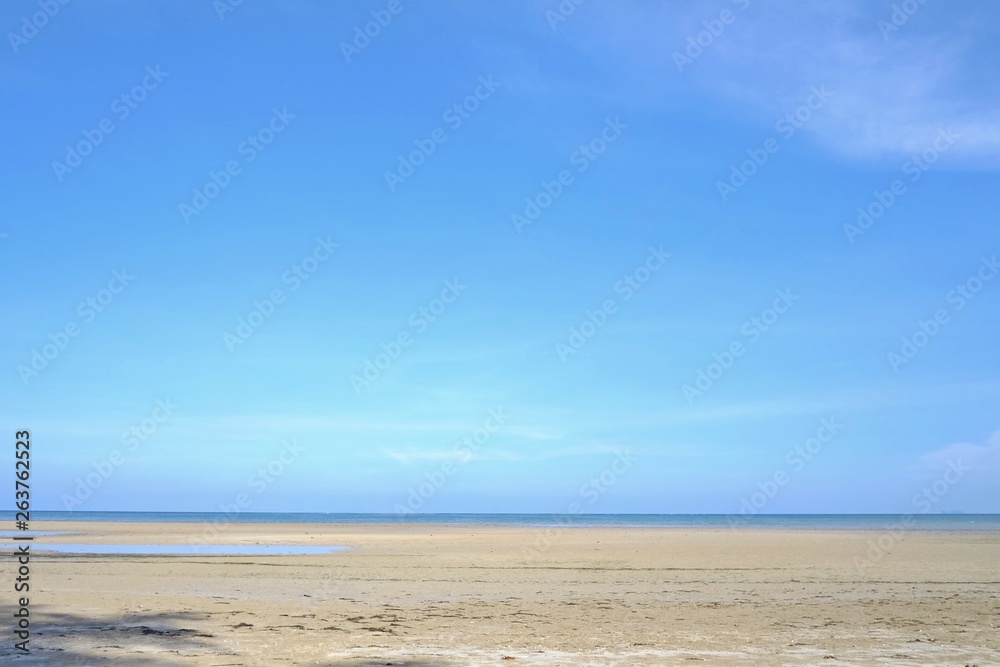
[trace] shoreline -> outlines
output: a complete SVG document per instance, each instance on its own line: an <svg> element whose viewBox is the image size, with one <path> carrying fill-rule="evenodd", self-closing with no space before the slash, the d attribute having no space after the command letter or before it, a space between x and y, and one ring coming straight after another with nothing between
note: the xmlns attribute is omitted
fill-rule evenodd
<svg viewBox="0 0 1000 667"><path fill-rule="evenodd" d="M725 526L613 524L532 524L429 522L269 522L238 521L224 522L142 521L117 521L84 520L72 521L33 519L30 533L73 530L77 532L104 531L119 532L116 527L158 526L162 529L186 527L225 526L224 532L267 529L283 532L292 529L322 531L336 530L348 532L358 530L366 532L383 529L401 532L421 532L432 529L440 531L463 531L474 529L505 531L570 530L602 530L731 533L786 533L828 533L835 534L884 532L892 526L850 527L824 526L783 526L761 525ZM901 532L917 534L942 534L999 535L1000 528L962 528L914 527L904 527ZM19 531L4 531L14 535Z"/></svg>

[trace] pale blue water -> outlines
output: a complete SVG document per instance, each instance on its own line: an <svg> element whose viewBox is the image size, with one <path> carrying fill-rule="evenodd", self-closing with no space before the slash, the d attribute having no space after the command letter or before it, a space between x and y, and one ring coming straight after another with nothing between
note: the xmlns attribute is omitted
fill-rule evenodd
<svg viewBox="0 0 1000 667"><path fill-rule="evenodd" d="M883 530L888 526L897 528L904 516L911 516L913 523L907 530L962 531L1000 531L1000 514L769 514L763 515L680 514L407 514L307 513L265 513L111 512L32 511L32 521L116 521L209 523L214 522L249 523L387 523L491 525L542 527L585 527L589 526L715 528L730 528L733 521L743 528L766 528L840 530ZM0 512L0 520L14 521L14 512Z"/></svg>
<svg viewBox="0 0 1000 667"><path fill-rule="evenodd" d="M32 542L31 552L44 551L75 554L116 555L244 555L251 556L268 555L272 556L285 555L313 555L326 554L344 550L348 547L330 546L267 545L242 545L208 544L195 546L187 544L144 544L136 545L114 544L48 544L41 542ZM12 549L16 547L12 543L1 547Z"/></svg>

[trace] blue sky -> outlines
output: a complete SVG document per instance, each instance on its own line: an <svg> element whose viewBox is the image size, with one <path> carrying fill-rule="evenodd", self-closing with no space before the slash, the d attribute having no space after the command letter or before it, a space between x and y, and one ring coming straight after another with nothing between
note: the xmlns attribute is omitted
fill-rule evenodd
<svg viewBox="0 0 1000 667"><path fill-rule="evenodd" d="M243 2L103 2L99 7L17 0L0 9L7 44L0 63L7 115L0 248L4 315L0 420L8 432L31 429L34 501L37 509L214 511L241 498L255 511L540 511L738 513L755 492L760 512L919 512L914 496L938 482L931 511L1000 512L999 279L993 280L1000 238L994 216L1000 148L1000 9L989 2L913 3L903 16L885 2L583 2L570 14L556 2Z"/></svg>

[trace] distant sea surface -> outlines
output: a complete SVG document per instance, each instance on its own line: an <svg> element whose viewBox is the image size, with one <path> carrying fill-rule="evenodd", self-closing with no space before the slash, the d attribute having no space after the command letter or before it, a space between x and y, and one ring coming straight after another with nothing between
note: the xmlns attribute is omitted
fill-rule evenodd
<svg viewBox="0 0 1000 667"><path fill-rule="evenodd" d="M947 531L1000 531L1000 514L768 514L746 515L696 514L409 514L315 513L129 512L61 511L31 511L31 521L183 522L286 523L383 523L483 525L534 527L624 527L729 528L734 525L742 528L817 530L876 530L893 529ZM14 521L14 512L0 512L0 519Z"/></svg>

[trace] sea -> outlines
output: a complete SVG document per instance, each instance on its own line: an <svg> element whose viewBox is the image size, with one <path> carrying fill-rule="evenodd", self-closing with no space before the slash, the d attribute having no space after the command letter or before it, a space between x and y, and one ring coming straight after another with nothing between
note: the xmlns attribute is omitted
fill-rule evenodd
<svg viewBox="0 0 1000 667"><path fill-rule="evenodd" d="M540 527L718 528L818 530L874 530L897 529L933 531L1000 531L1000 514L768 514L745 515L705 514L539 514L439 513L380 514L376 513L301 513L259 512L226 513L216 512L112 512L90 511L31 511L31 521L183 522L192 523L228 522L233 523L315 523L438 524ZM14 521L14 511L0 512L0 519Z"/></svg>

